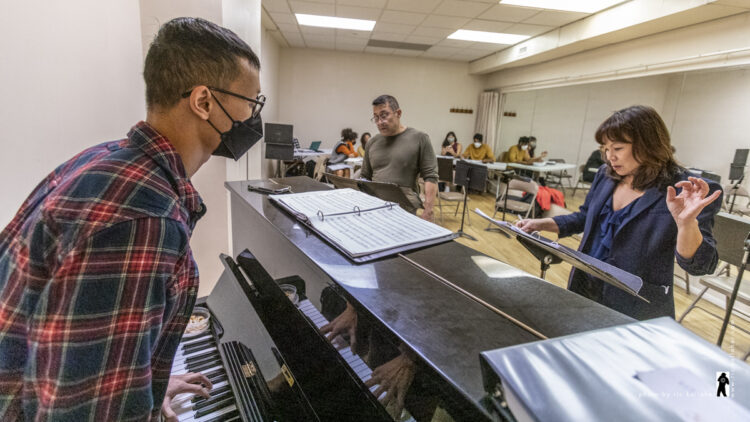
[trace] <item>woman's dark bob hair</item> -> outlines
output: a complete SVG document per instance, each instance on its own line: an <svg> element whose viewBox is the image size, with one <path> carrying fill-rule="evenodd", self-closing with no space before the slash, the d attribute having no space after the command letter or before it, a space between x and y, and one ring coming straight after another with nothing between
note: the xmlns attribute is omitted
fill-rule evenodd
<svg viewBox="0 0 750 422"><path fill-rule="evenodd" d="M600 125L595 134L596 141L603 146L607 140L632 144L632 152L634 159L640 164L633 176L632 187L637 190L645 190L655 186L664 191L667 186L673 183L678 173L682 171L674 157L669 134L666 126L660 116L652 107L637 105L617 111ZM607 164L607 175L613 179L621 181L622 177L616 174L607 160L602 148L603 159Z"/></svg>

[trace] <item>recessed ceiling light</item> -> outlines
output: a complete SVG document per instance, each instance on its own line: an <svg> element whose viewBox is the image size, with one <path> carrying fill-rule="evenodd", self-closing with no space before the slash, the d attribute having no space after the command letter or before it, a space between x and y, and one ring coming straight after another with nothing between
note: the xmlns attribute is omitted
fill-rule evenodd
<svg viewBox="0 0 750 422"><path fill-rule="evenodd" d="M623 2L623 0L500 0L500 4L511 5L535 8L556 10L587 13L594 13L612 6Z"/></svg>
<svg viewBox="0 0 750 422"><path fill-rule="evenodd" d="M447 39L452 39L500 44L512 45L529 38L529 36L523 35L490 32L467 30L460 29L448 36Z"/></svg>
<svg viewBox="0 0 750 422"><path fill-rule="evenodd" d="M356 19L315 15L301 14L295 14L297 20L300 25L319 27L345 29L368 31L372 31L376 21Z"/></svg>

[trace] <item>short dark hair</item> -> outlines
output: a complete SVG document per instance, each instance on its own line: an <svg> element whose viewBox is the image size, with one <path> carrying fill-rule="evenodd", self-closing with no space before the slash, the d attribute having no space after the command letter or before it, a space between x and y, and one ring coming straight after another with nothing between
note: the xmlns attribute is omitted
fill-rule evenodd
<svg viewBox="0 0 750 422"><path fill-rule="evenodd" d="M475 133L473 138L474 140L478 140L479 142L483 142L483 135L480 133Z"/></svg>
<svg viewBox="0 0 750 422"><path fill-rule="evenodd" d="M518 141L518 144L521 145L528 144L529 142L529 137L525 136L521 136Z"/></svg>
<svg viewBox="0 0 750 422"><path fill-rule="evenodd" d="M446 135L444 140L442 144L442 147L446 147L450 145L451 143L448 139L451 135L453 136L455 141L457 142L457 138L454 132L453 131L449 131Z"/></svg>
<svg viewBox="0 0 750 422"><path fill-rule="evenodd" d="M390 95L385 94L379 96L373 100L372 105L375 106L387 104L390 108L394 112L400 108L400 107L396 98Z"/></svg>
<svg viewBox="0 0 750 422"><path fill-rule="evenodd" d="M206 85L225 88L238 77L240 70L240 59L247 59L252 66L259 70L260 64L258 57L247 44L232 31L200 18L181 17L172 20L162 25L151 44L146 56L143 74L146 86L146 100L148 108L157 107L170 107L180 100L180 95L197 85Z"/></svg>
<svg viewBox="0 0 750 422"><path fill-rule="evenodd" d="M362 145L364 147L367 141L365 138L367 135L367 137L371 137L371 135L369 132L365 132L361 135L360 140L360 142Z"/></svg>
<svg viewBox="0 0 750 422"><path fill-rule="evenodd" d="M658 187L661 191L674 182L681 168L674 158L669 132L665 124L654 108L648 106L636 105L615 112L599 126L595 134L595 139L600 145L604 145L606 139L616 142L620 142L632 144L632 153L639 166L633 175L632 187L638 190L643 190L653 187ZM603 153L607 168L607 175L616 180L623 179L613 170Z"/></svg>
<svg viewBox="0 0 750 422"><path fill-rule="evenodd" d="M356 140L358 134L355 132L350 128L346 128L341 131L341 139L345 141Z"/></svg>

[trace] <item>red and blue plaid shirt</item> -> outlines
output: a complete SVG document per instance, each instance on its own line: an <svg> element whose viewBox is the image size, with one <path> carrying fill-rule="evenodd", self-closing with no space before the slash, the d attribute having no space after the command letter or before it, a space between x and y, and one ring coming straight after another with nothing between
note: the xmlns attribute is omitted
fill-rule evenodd
<svg viewBox="0 0 750 422"><path fill-rule="evenodd" d="M196 221L205 213L204 205L185 172L180 156L168 140L143 121L130 130L126 139L90 147L56 169L38 185L0 236L0 420L72 420L76 421L147 420L158 412L165 395L174 353L193 308L198 288L198 271L188 242Z"/></svg>

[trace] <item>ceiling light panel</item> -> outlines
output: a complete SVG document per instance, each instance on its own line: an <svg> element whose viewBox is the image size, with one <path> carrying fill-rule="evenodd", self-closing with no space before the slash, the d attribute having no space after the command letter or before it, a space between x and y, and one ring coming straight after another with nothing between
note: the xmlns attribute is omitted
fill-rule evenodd
<svg viewBox="0 0 750 422"><path fill-rule="evenodd" d="M468 30L460 29L447 37L450 39L480 42L489 43L511 45L520 42L529 38L529 36L523 35L500 33Z"/></svg>
<svg viewBox="0 0 750 422"><path fill-rule="evenodd" d="M612 6L623 2L623 0L500 0L500 4L505 5L519 6L542 9L589 13L594 13Z"/></svg>
<svg viewBox="0 0 750 422"><path fill-rule="evenodd" d="M299 26L300 25L318 27L329 28L346 29L366 31L372 31L376 22L371 20L354 19L337 17L302 14L295 14Z"/></svg>

